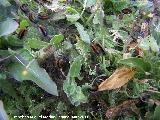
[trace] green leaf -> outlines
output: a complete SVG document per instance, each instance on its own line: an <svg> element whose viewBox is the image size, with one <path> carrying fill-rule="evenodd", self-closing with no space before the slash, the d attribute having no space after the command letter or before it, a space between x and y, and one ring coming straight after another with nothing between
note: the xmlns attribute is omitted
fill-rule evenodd
<svg viewBox="0 0 160 120"><path fill-rule="evenodd" d="M85 7L87 8L92 6L96 4L97 1L95 0L84 0L87 1ZM84 3L85 3L85 2L84 1Z"/></svg>
<svg viewBox="0 0 160 120"><path fill-rule="evenodd" d="M10 35L6 37L1 37L0 40L0 48L2 49L6 48L7 45L8 48L13 46L14 47L22 47L24 42L25 41L23 41L19 39L18 39L17 35Z"/></svg>
<svg viewBox="0 0 160 120"><path fill-rule="evenodd" d="M104 12L103 10L98 10L95 15L93 19L93 24L101 24L103 22Z"/></svg>
<svg viewBox="0 0 160 120"><path fill-rule="evenodd" d="M20 29L23 29L27 27L28 25L29 27L29 25L28 21L24 19L24 21L23 19L20 23Z"/></svg>
<svg viewBox="0 0 160 120"><path fill-rule="evenodd" d="M86 57L89 53L90 52L90 48L89 44L87 44L83 41L82 40L78 40L76 44L76 48L79 52L81 56L82 55L86 60L88 58Z"/></svg>
<svg viewBox="0 0 160 120"><path fill-rule="evenodd" d="M160 46L160 18L154 17L156 18L153 18L152 22L152 26L151 31L152 35L155 39L159 46Z"/></svg>
<svg viewBox="0 0 160 120"><path fill-rule="evenodd" d="M11 46L23 46L24 41L17 39L19 38L15 35L12 35L8 36L6 40L5 39L6 44L10 45Z"/></svg>
<svg viewBox="0 0 160 120"><path fill-rule="evenodd" d="M66 17L64 13L62 12L63 13L59 12L58 12L54 13L54 14L52 18L53 21L58 21L64 19L66 19Z"/></svg>
<svg viewBox="0 0 160 120"><path fill-rule="evenodd" d="M149 1L137 1L137 7L143 7L147 6L147 5Z"/></svg>
<svg viewBox="0 0 160 120"><path fill-rule="evenodd" d="M68 12L70 13L66 14L67 20L71 22L75 22L80 18L80 14L74 9L70 7L67 7L67 12Z"/></svg>
<svg viewBox="0 0 160 120"><path fill-rule="evenodd" d="M64 37L62 34L58 34L60 35L55 35L50 41L50 43L57 46L58 45L63 41Z"/></svg>
<svg viewBox="0 0 160 120"><path fill-rule="evenodd" d="M8 35L14 32L18 27L19 26L18 23L10 18L8 18L8 19L0 23L0 36L3 36Z"/></svg>
<svg viewBox="0 0 160 120"><path fill-rule="evenodd" d="M160 116L160 106L158 106L155 108L154 115L154 120L159 120Z"/></svg>
<svg viewBox="0 0 160 120"><path fill-rule="evenodd" d="M72 14L77 14L78 13L74 8L70 7L66 7L66 11Z"/></svg>
<svg viewBox="0 0 160 120"><path fill-rule="evenodd" d="M76 57L71 65L69 72L70 77L78 77L81 69L82 63L82 56L77 56L79 57Z"/></svg>
<svg viewBox="0 0 160 120"><path fill-rule="evenodd" d="M108 13L106 14L111 13L115 13L119 12L123 9L127 7L127 0L103 0L103 6L105 13Z"/></svg>
<svg viewBox="0 0 160 120"><path fill-rule="evenodd" d="M0 99L0 120L9 120L9 119L3 105L3 103Z"/></svg>
<svg viewBox="0 0 160 120"><path fill-rule="evenodd" d="M68 21L72 22L76 22L80 17L80 15L78 14L75 14L71 15L66 15Z"/></svg>
<svg viewBox="0 0 160 120"><path fill-rule="evenodd" d="M83 9L90 7L96 4L97 1L95 0L84 0L83 5Z"/></svg>
<svg viewBox="0 0 160 120"><path fill-rule="evenodd" d="M64 81L63 88L64 92L66 93L72 104L76 106L80 105L80 103L84 103L87 102L87 96L85 96L83 92L81 87L79 86L77 86L77 84L74 79L70 80L72 79L68 79Z"/></svg>
<svg viewBox="0 0 160 120"><path fill-rule="evenodd" d="M139 69L147 72L151 70L151 64L150 63L145 61L144 59L140 58L130 58L126 59L123 59L118 62L121 64L127 65L131 67L138 68Z"/></svg>
<svg viewBox="0 0 160 120"><path fill-rule="evenodd" d="M87 32L86 30L85 32L83 25L79 24L81 23L76 22L75 25L76 26L82 40L85 42L90 44L90 40L91 41L89 36Z"/></svg>
<svg viewBox="0 0 160 120"><path fill-rule="evenodd" d="M143 49L144 50L150 50L150 49L155 52L158 52L159 50L159 48L156 41L153 36L150 36L141 41L139 47Z"/></svg>
<svg viewBox="0 0 160 120"><path fill-rule="evenodd" d="M40 49L48 45L50 43L45 42L35 38L30 38L29 40L28 38L27 44L28 44L30 48L39 49Z"/></svg>
<svg viewBox="0 0 160 120"><path fill-rule="evenodd" d="M34 82L40 87L49 93L53 95L59 96L58 95L57 87L54 81L50 78L48 74L45 70L45 69L39 67L38 63L37 61L33 59L33 60L29 62L23 57L19 55L14 56L16 57L16 58L19 62L11 64L9 67L10 74L17 80L20 81L26 80L30 80Z"/></svg>
<svg viewBox="0 0 160 120"><path fill-rule="evenodd" d="M0 0L0 4L4 6L5 7L7 7L11 5L8 1L9 0Z"/></svg>

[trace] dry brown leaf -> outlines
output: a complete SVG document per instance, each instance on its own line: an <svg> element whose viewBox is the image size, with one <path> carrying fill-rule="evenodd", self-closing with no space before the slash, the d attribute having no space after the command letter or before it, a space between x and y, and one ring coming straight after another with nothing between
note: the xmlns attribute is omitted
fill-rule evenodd
<svg viewBox="0 0 160 120"><path fill-rule="evenodd" d="M106 114L105 114L107 118L112 118L118 116L124 115L125 114L129 114L130 112L134 112L138 114L139 111L138 110L136 107L136 103L138 103L138 100L136 99L134 100L129 100L125 101L118 105L110 108L106 111Z"/></svg>
<svg viewBox="0 0 160 120"><path fill-rule="evenodd" d="M137 56L143 57L144 55L143 51L139 46L139 42L132 42L130 43L125 47L127 47L125 52L123 54L123 59L126 59L131 57L133 53L134 50L134 54ZM133 50L133 51L132 52L132 50Z"/></svg>
<svg viewBox="0 0 160 120"><path fill-rule="evenodd" d="M116 71L107 79L98 86L98 91L109 90L119 88L125 84L131 79L132 79L135 73L135 71L131 68L124 67L116 69Z"/></svg>

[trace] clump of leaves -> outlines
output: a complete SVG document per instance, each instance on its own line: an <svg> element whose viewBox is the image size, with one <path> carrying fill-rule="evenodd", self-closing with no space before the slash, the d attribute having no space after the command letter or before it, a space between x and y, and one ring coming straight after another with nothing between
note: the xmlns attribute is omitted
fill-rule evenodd
<svg viewBox="0 0 160 120"><path fill-rule="evenodd" d="M3 102L7 112L11 120L14 115L38 115L42 114L58 116L62 114L69 115L89 115L91 119L106 119L106 117L116 119L159 119L159 81L160 77L159 40L159 20L158 13L152 15L155 2L146 1L143 3L139 1L115 0L86 0L64 1L54 0L53 2L49 0L40 0L36 1L18 0L0 0L0 7L6 8L0 16L0 47L0 78L0 97ZM66 69L62 68L63 64L67 61L70 65ZM4 109L0 106L0 111L5 115ZM43 62L45 63L42 68L40 67ZM101 49L104 54L99 54ZM125 53L129 56L124 57ZM93 114L96 110L96 115ZM45 12L44 16L41 15Z"/></svg>
<svg viewBox="0 0 160 120"><path fill-rule="evenodd" d="M80 105L81 101L83 103L87 102L87 96L85 96L83 92L81 87L76 85L78 84L75 82L75 78L78 77L79 77L79 75L81 68L83 60L82 59L83 57L82 56L78 56L78 58L77 56L71 65L67 78L67 79L64 83L63 88L65 92L69 98L72 104L76 106Z"/></svg>

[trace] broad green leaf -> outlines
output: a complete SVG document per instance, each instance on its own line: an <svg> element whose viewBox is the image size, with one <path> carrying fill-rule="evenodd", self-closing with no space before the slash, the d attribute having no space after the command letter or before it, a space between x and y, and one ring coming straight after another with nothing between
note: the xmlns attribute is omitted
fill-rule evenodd
<svg viewBox="0 0 160 120"><path fill-rule="evenodd" d="M59 96L58 95L57 87L56 85L52 80L44 69L39 67L38 62L34 60L30 65L29 67L26 67L19 63L12 64L9 69L11 74L15 79L19 81L28 80L32 80L34 82L40 87L49 93L53 95Z"/></svg>
<svg viewBox="0 0 160 120"><path fill-rule="evenodd" d="M86 30L85 32L83 25L79 24L81 23L76 22L75 25L76 26L82 40L85 42L90 44L90 40L91 41L89 36L87 32Z"/></svg>
<svg viewBox="0 0 160 120"><path fill-rule="evenodd" d="M77 84L74 79L70 80L72 79L68 79L64 81L63 88L64 92L66 93L72 104L76 106L80 105L80 103L84 103L87 102L87 96L85 96L83 92L81 87L79 86L77 86Z"/></svg>
<svg viewBox="0 0 160 120"><path fill-rule="evenodd" d="M154 37L159 46L160 46L160 18L156 17L153 17L151 29L152 36Z"/></svg>
<svg viewBox="0 0 160 120"><path fill-rule="evenodd" d="M8 1L9 0L0 0L0 5L4 5L2 6L7 7L11 5Z"/></svg>
<svg viewBox="0 0 160 120"><path fill-rule="evenodd" d="M143 49L144 50L150 50L150 49L155 52L158 52L159 50L159 48L156 41L153 36L150 36L141 41L139 47Z"/></svg>
<svg viewBox="0 0 160 120"><path fill-rule="evenodd" d="M20 23L20 28L23 29L27 27L28 25L29 27L29 25L28 21L24 19L24 21L23 19Z"/></svg>
<svg viewBox="0 0 160 120"><path fill-rule="evenodd" d="M152 30L152 34L160 48L160 30L158 31L154 30L153 32ZM159 26L160 26L160 25L159 24ZM159 27L159 29L160 29L160 28Z"/></svg>
<svg viewBox="0 0 160 120"><path fill-rule="evenodd" d="M0 99L0 120L9 120L9 119L3 105L3 103Z"/></svg>
<svg viewBox="0 0 160 120"><path fill-rule="evenodd" d="M79 52L81 56L82 55L86 60L88 58L86 57L89 53L90 52L90 48L89 44L87 44L83 41L82 40L78 40L76 44L76 48Z"/></svg>
<svg viewBox="0 0 160 120"><path fill-rule="evenodd" d="M93 24L101 24L103 22L104 12L103 10L98 10L95 15L93 19Z"/></svg>
<svg viewBox="0 0 160 120"><path fill-rule="evenodd" d="M72 22L76 22L80 17L79 12L78 14L68 15L66 15L68 21Z"/></svg>
<svg viewBox="0 0 160 120"><path fill-rule="evenodd" d="M23 41L19 39L18 38L16 35L10 35L12 36L8 36L5 40L6 44L10 45L11 46L16 46L14 47L19 46L23 46L24 41Z"/></svg>
<svg viewBox="0 0 160 120"><path fill-rule="evenodd" d="M53 14L52 20L54 21L58 21L66 18L65 14L63 12L59 13L61 12L57 12Z"/></svg>
<svg viewBox="0 0 160 120"><path fill-rule="evenodd" d="M97 4L95 3L98 1L94 0L86 0L87 2L86 1L86 6L87 8L92 6Z"/></svg>
<svg viewBox="0 0 160 120"><path fill-rule="evenodd" d="M74 8L70 7L66 7L66 11L72 14L77 14L78 13Z"/></svg>
<svg viewBox="0 0 160 120"><path fill-rule="evenodd" d="M40 49L48 45L50 43L45 42L35 38L30 38L29 40L28 38L28 43L26 44L28 44L30 48Z"/></svg>
<svg viewBox="0 0 160 120"><path fill-rule="evenodd" d="M145 0L143 1L137 1L137 6L140 7L144 7L148 5L149 1Z"/></svg>
<svg viewBox="0 0 160 120"><path fill-rule="evenodd" d="M159 45L158 47L157 43L153 37L150 39L150 44L151 50L155 52L159 52Z"/></svg>
<svg viewBox="0 0 160 120"><path fill-rule="evenodd" d="M8 35L14 32L18 27L19 26L18 23L10 18L8 18L8 19L0 23L0 36L3 36Z"/></svg>
<svg viewBox="0 0 160 120"><path fill-rule="evenodd" d="M96 4L96 0L84 0L83 5L83 7L84 9L92 6Z"/></svg>
<svg viewBox="0 0 160 120"><path fill-rule="evenodd" d="M29 62L23 57L19 55L15 55L15 56L18 61L17 63L14 63L9 66L9 69L10 73L16 80L21 81L26 80L30 80L34 82L40 87L49 93L53 95L59 96L58 95L57 87L54 81L50 78L48 74L45 70L45 69L39 67L38 63L37 61L33 59L33 60Z"/></svg>
<svg viewBox="0 0 160 120"><path fill-rule="evenodd" d="M111 13L114 12L112 13L117 13L121 11L123 9L127 7L127 0L103 0L103 6L105 13Z"/></svg>
<svg viewBox="0 0 160 120"><path fill-rule="evenodd" d="M155 108L154 115L154 120L159 120L160 118L160 106L158 106Z"/></svg>
<svg viewBox="0 0 160 120"><path fill-rule="evenodd" d="M69 72L71 78L72 77L78 77L81 69L82 63L82 56L77 56L79 57L76 57L71 65Z"/></svg>
<svg viewBox="0 0 160 120"><path fill-rule="evenodd" d="M131 67L138 68L139 69L147 72L151 70L151 64L150 63L145 61L144 59L140 58L130 58L126 59L123 59L118 62L121 64L127 65Z"/></svg>
<svg viewBox="0 0 160 120"><path fill-rule="evenodd" d="M50 43L57 46L58 45L63 41L64 37L62 34L58 34L60 35L55 35L50 41Z"/></svg>
<svg viewBox="0 0 160 120"><path fill-rule="evenodd" d="M4 49L6 46L9 47L13 46L14 47L22 47L24 42L24 41L21 40L17 38L17 35L10 35L6 37L1 37L0 40L0 48Z"/></svg>

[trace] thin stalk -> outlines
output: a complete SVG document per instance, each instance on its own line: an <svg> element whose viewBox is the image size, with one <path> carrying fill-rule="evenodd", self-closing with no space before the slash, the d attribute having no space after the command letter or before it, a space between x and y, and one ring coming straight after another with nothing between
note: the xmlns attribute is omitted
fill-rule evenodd
<svg viewBox="0 0 160 120"><path fill-rule="evenodd" d="M90 16L87 20L86 25L88 25L95 15L97 13L95 12L90 15Z"/></svg>

